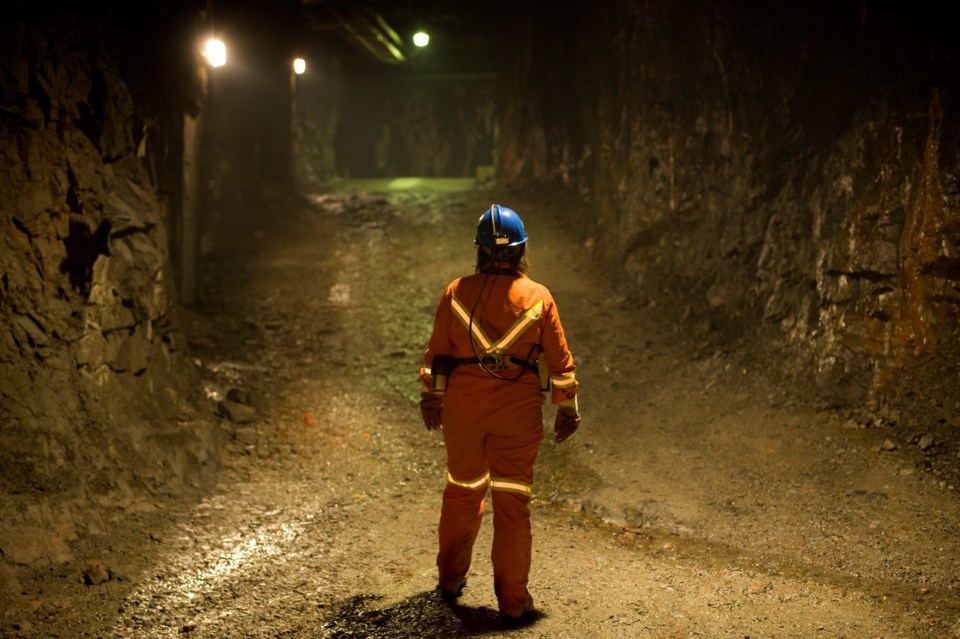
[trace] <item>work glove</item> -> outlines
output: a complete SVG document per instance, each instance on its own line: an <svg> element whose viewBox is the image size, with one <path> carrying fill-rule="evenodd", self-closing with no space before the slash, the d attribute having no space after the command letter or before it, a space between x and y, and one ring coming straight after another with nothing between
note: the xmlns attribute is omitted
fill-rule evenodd
<svg viewBox="0 0 960 639"><path fill-rule="evenodd" d="M424 391L421 393L420 410L423 421L428 431L436 430L441 428L442 405L443 401L442 395Z"/></svg>
<svg viewBox="0 0 960 639"><path fill-rule="evenodd" d="M556 444L564 441L574 434L578 428L581 418L576 408L568 406L558 406L554 425L555 439Z"/></svg>

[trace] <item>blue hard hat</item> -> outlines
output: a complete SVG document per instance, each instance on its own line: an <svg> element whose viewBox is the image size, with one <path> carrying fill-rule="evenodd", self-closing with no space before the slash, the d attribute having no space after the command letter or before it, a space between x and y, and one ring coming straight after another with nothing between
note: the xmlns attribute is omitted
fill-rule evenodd
<svg viewBox="0 0 960 639"><path fill-rule="evenodd" d="M528 239L520 217L514 210L495 204L480 216L477 226L477 233L475 242L478 246L491 248L510 247L525 243Z"/></svg>

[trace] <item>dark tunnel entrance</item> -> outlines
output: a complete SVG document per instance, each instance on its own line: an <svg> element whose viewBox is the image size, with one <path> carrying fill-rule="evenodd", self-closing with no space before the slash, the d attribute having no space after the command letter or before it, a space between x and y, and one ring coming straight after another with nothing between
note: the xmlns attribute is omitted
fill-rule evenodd
<svg viewBox="0 0 960 639"><path fill-rule="evenodd" d="M398 39L408 40L415 23L403 12L392 14L390 24L368 9L307 4L282 11L257 5L221 10L216 19L230 37L229 60L222 68L205 68L201 82L203 86L202 181L206 197L217 207L242 206L258 193L291 185L303 192L324 188L336 179L416 176L491 179L494 172L498 127L496 38L492 35L472 40L439 31L424 51L404 43L400 60L371 52L368 40L389 32ZM295 73L291 62L297 57L304 61L303 73Z"/></svg>
<svg viewBox="0 0 960 639"><path fill-rule="evenodd" d="M334 138L338 177L475 177L494 164L496 100L494 83L485 77L435 77L406 73L390 77L381 72L371 76L355 76L345 80L342 112Z"/></svg>

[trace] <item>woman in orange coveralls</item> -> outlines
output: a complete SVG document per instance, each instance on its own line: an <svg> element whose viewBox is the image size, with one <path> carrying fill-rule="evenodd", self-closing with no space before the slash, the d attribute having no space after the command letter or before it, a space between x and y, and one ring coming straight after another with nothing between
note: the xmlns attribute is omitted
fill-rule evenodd
<svg viewBox="0 0 960 639"><path fill-rule="evenodd" d="M551 292L527 277L526 236L520 216L508 208L493 204L478 220L476 274L454 280L443 292L422 369L421 415L428 430L442 429L447 452L448 482L444 492L439 528L439 588L446 601L456 599L465 585L488 487L492 491L494 535L491 557L494 567L494 586L503 623L519 623L532 618L533 600L527 588L531 559L531 532L528 506L533 482L533 467L543 435L541 377L549 376L551 401L556 404L555 441L561 442L574 433L579 424L575 367ZM540 356L546 369L538 376L537 360Z"/></svg>

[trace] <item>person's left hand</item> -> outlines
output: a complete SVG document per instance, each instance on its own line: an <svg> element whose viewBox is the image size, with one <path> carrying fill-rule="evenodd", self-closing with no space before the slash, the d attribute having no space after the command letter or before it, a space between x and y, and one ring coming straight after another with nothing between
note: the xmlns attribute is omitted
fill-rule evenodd
<svg viewBox="0 0 960 639"><path fill-rule="evenodd" d="M420 410L423 421L428 431L436 430L441 428L442 407L443 399L441 395L425 391L421 393Z"/></svg>
<svg viewBox="0 0 960 639"><path fill-rule="evenodd" d="M563 406L558 406L556 415L554 428L555 436L555 442L560 443L564 441L574 434L578 428L580 423L580 416L577 409L573 407Z"/></svg>

